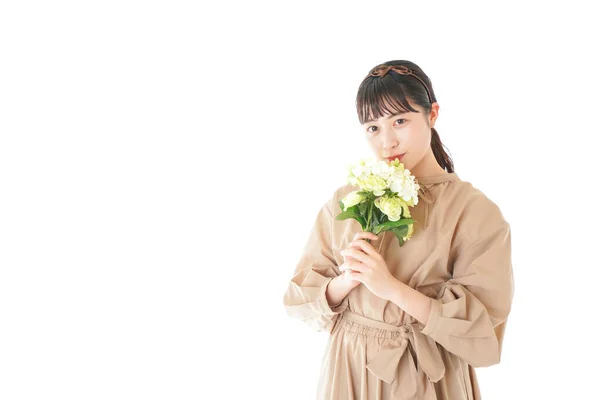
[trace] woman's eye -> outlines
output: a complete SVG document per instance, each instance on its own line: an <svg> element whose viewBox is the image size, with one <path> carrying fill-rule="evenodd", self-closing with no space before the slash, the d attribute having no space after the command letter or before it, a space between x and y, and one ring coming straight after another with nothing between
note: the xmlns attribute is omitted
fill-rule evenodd
<svg viewBox="0 0 600 400"><path fill-rule="evenodd" d="M370 129L372 128L378 128L375 126L370 126L367 128L367 132L372 133L376 132ZM398 119L394 121L396 122L401 121L403 121L399 123L401 124L407 121L405 120L407 119Z"/></svg>
<svg viewBox="0 0 600 400"><path fill-rule="evenodd" d="M402 118L398 118L395 122L401 121L400 124L401 126L405 121L406 123L406 119ZM370 126L367 128L367 132L371 133L375 132L370 129L372 128L378 128L375 126Z"/></svg>

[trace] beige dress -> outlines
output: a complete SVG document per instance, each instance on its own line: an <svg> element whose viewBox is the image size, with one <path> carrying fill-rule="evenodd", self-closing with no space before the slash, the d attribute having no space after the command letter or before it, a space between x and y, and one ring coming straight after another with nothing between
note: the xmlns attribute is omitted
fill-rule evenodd
<svg viewBox="0 0 600 400"><path fill-rule="evenodd" d="M393 232L383 232L373 244L378 247L393 275L399 280L431 298L431 312L425 326L392 302L376 296L363 283L353 289L339 305L329 306L325 294L327 285L340 271L343 257L340 253L362 228L354 218L340 221L333 219L341 211L338 203L347 193L360 188L350 185L340 186L319 211L307 243L282 299L288 315L302 320L317 331L327 331L329 337L323 358L317 396L319 400L447 399L451 400L482 399L474 368L500 363L503 338L514 292L513 274L511 260L511 231L498 206L469 183L460 179L455 172L441 175L416 179L421 186L418 205L411 208L411 216L415 220L413 236L401 247Z"/></svg>

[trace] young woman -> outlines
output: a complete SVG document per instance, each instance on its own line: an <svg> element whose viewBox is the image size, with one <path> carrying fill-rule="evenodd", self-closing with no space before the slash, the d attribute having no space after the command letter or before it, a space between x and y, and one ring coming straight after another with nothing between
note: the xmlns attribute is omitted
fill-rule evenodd
<svg viewBox="0 0 600 400"><path fill-rule="evenodd" d="M356 106L368 145L380 160L399 158L420 185L418 204L410 209L414 229L412 237L401 247L392 231L377 235L362 231L360 224L353 219L339 221L334 218L341 211L337 201L358 187L350 185L339 186L319 211L308 241L284 295L284 303L287 314L300 319L319 331L327 331L330 335L323 360L318 388L318 398L331 400L420 399L476 400L481 398L474 368L500 363L503 339L514 291L511 257L511 231L498 206L471 184L459 178L434 126L439 110L430 80L415 63L396 59L373 68L359 87Z"/></svg>

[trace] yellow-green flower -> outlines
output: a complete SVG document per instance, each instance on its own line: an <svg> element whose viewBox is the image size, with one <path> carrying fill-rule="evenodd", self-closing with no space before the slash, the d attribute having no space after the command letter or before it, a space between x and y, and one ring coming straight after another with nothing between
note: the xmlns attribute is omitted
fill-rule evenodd
<svg viewBox="0 0 600 400"><path fill-rule="evenodd" d="M401 217L403 209L403 202L401 198L395 197L382 196L374 200L374 204L387 216L390 221L398 221Z"/></svg>
<svg viewBox="0 0 600 400"><path fill-rule="evenodd" d="M389 189L389 180L395 170L386 161L371 159L361 159L360 161L352 165L348 168L348 175L347 182L353 185L359 186L361 190L372 192L377 196L381 196L385 193L385 189Z"/></svg>
<svg viewBox="0 0 600 400"><path fill-rule="evenodd" d="M347 211L348 208L361 203L365 200L365 197L357 193L359 192L358 190L349 193L341 200L344 206L344 207L343 211Z"/></svg>
<svg viewBox="0 0 600 400"><path fill-rule="evenodd" d="M402 212L403 218L411 218L410 209L409 211L409 206L407 203L403 201L401 203L403 210L403 214Z"/></svg>
<svg viewBox="0 0 600 400"><path fill-rule="evenodd" d="M384 194L385 190L388 186L387 180L382 177L374 175L370 175L364 178L359 178L357 182L359 187L363 190L371 191L376 196L380 196Z"/></svg>
<svg viewBox="0 0 600 400"><path fill-rule="evenodd" d="M409 223L408 228L407 236L404 237L405 240L410 240L411 237L414 231L414 227L412 226L415 224L410 224Z"/></svg>

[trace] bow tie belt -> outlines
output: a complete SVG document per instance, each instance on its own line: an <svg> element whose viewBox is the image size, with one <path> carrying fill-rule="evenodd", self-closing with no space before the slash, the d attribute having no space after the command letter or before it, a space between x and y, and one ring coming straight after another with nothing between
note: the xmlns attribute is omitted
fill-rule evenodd
<svg viewBox="0 0 600 400"><path fill-rule="evenodd" d="M398 326L381 321L368 318L360 314L347 310L342 313L341 317L362 325L395 332L399 332L398 339L391 340L391 343L383 347L368 361L366 366L369 371L380 379L392 385L392 393L403 396L401 398L412 398L417 395L417 387L418 377L417 362L430 381L437 382L445 375L445 367L436 342L428 336L420 332L422 325L417 322ZM410 344L416 355L416 361L410 351L406 351Z"/></svg>

